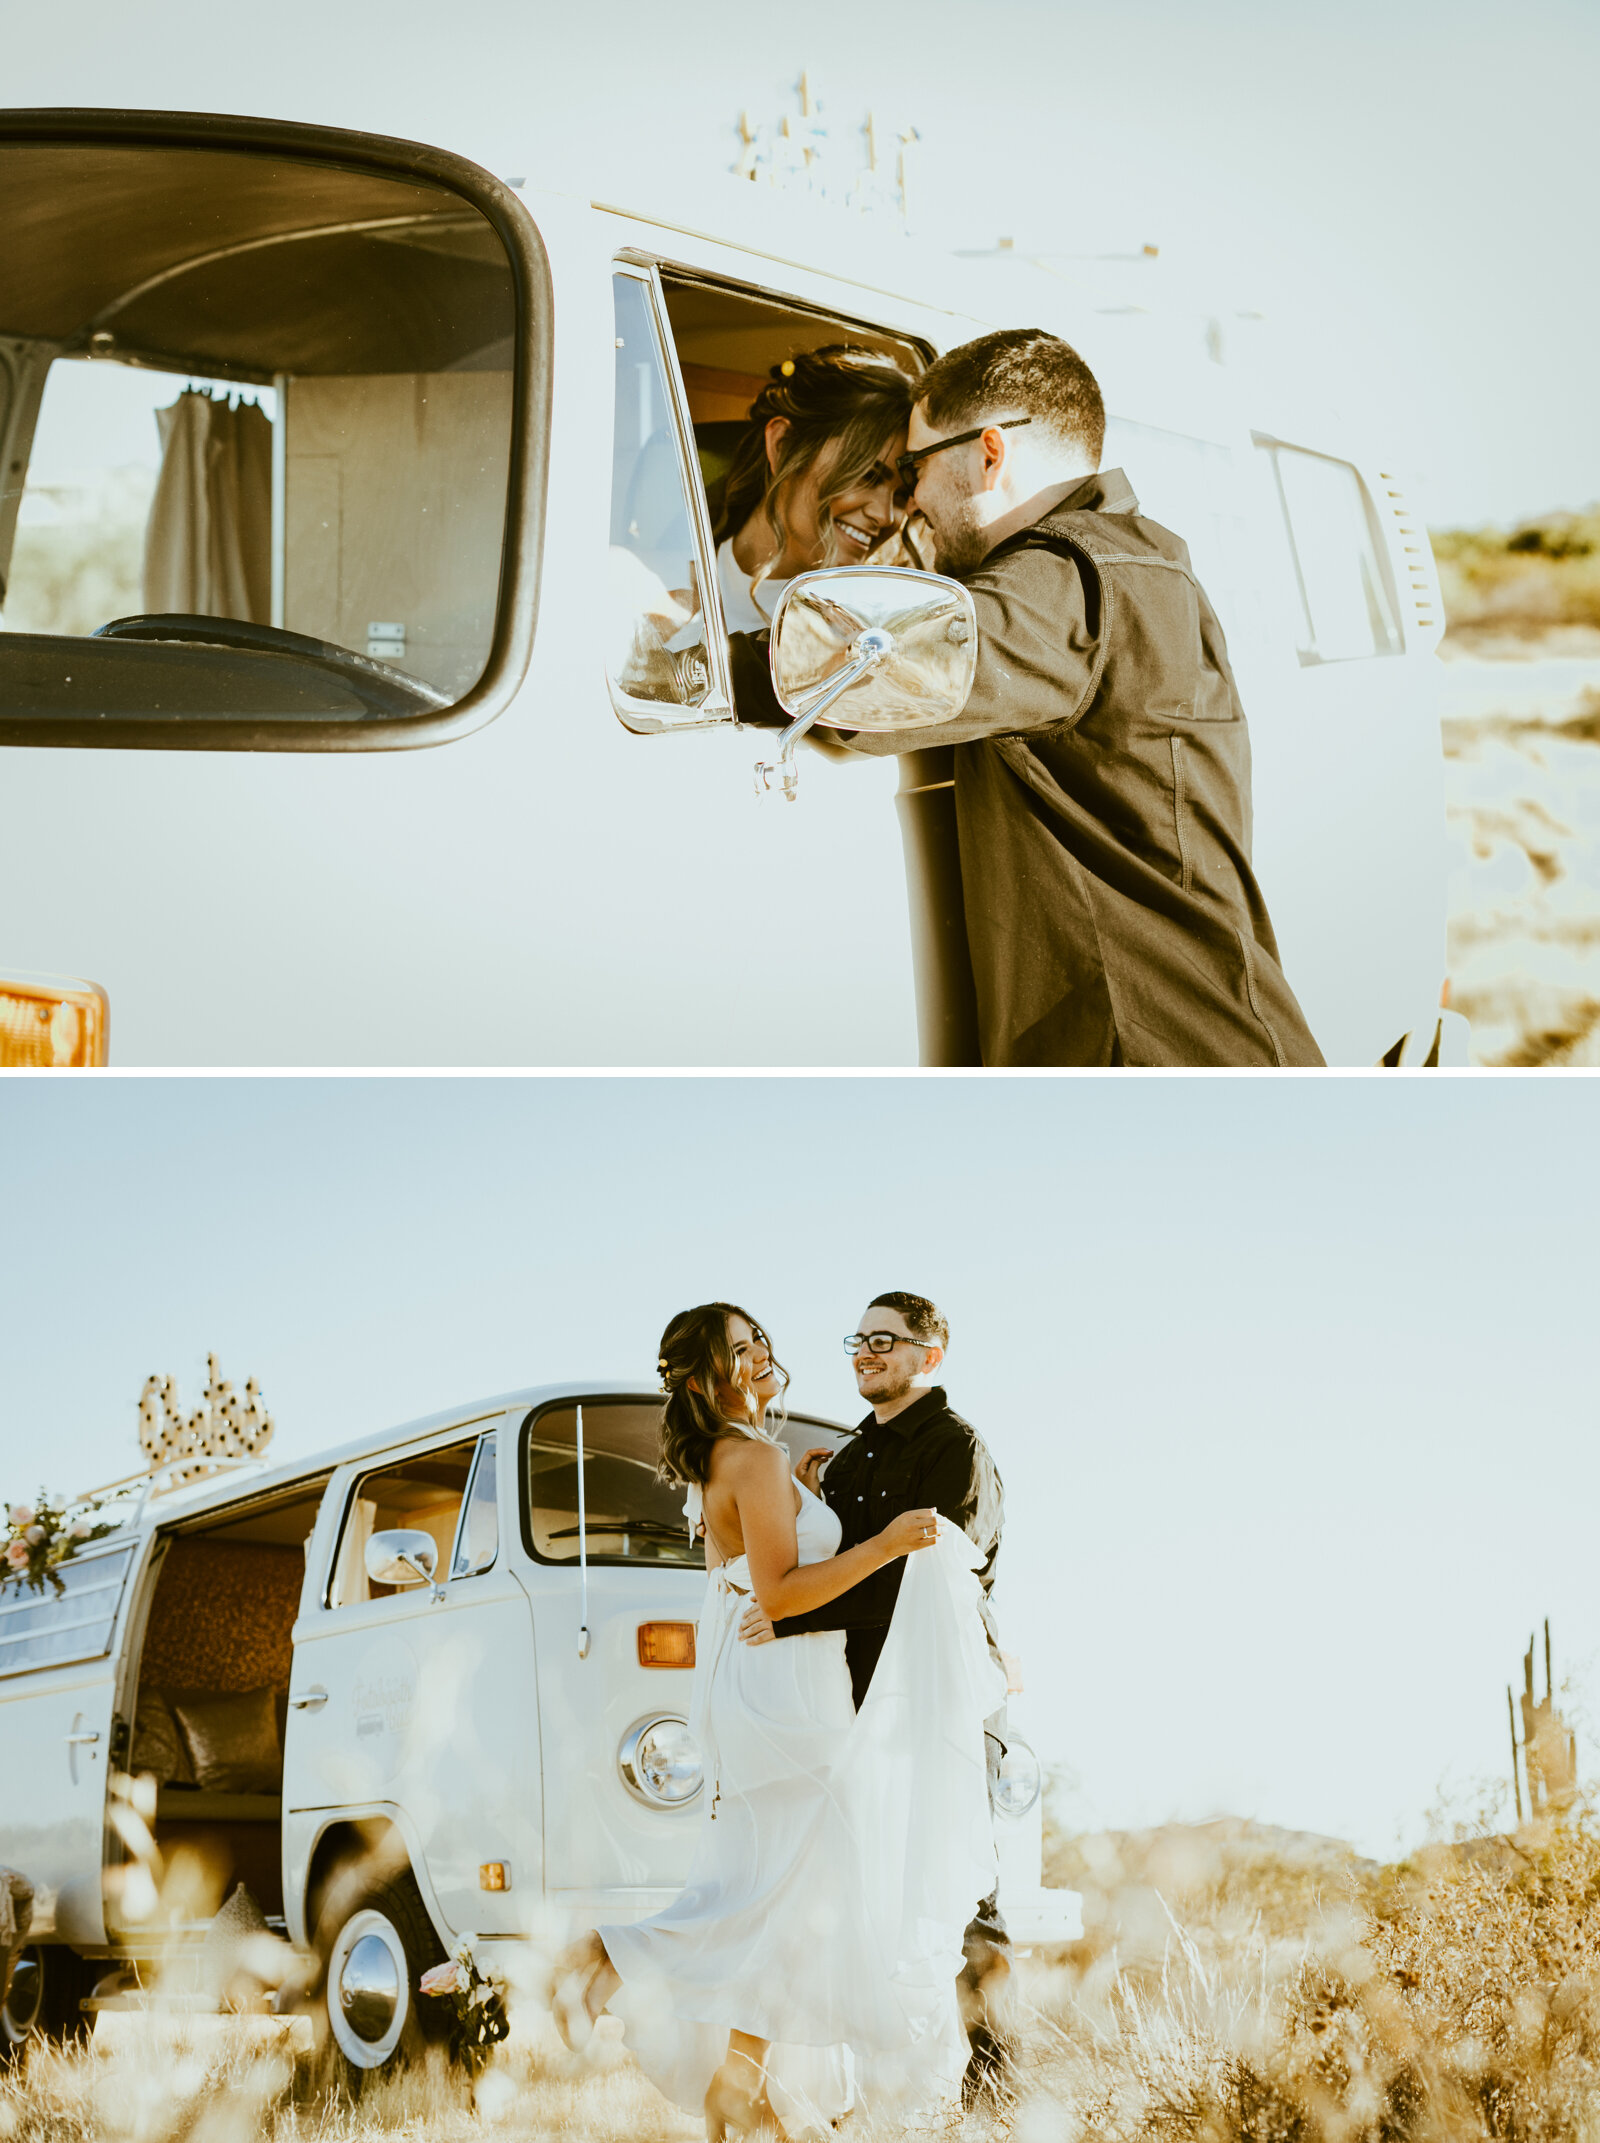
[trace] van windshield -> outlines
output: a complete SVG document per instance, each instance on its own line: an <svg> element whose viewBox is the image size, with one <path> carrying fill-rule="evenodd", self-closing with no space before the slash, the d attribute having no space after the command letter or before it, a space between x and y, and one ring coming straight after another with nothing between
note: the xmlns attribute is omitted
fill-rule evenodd
<svg viewBox="0 0 1600 2143"><path fill-rule="evenodd" d="M545 1563L577 1562L582 1538L590 1563L648 1562L704 1567L704 1544L691 1539L683 1513L684 1491L657 1478L660 1402L599 1400L583 1403L584 1487L583 1530L580 1535L577 1450L578 1407L568 1402L532 1415L524 1430L524 1521L530 1553Z"/></svg>

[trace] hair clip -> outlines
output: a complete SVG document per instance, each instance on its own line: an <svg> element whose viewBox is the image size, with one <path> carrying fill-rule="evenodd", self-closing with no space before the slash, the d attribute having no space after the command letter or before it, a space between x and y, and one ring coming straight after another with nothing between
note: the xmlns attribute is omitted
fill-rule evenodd
<svg viewBox="0 0 1600 2143"><path fill-rule="evenodd" d="M791 357L782 361L779 367L779 371L784 378L789 378L793 376L796 370L795 362Z"/></svg>

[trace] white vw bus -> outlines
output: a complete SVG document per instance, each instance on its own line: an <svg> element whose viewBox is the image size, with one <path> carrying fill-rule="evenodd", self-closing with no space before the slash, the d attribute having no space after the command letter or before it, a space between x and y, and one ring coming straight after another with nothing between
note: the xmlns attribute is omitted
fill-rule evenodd
<svg viewBox="0 0 1600 2143"><path fill-rule="evenodd" d="M86 2004L138 2002L127 1989L204 1928L241 1881L273 1926L320 1961L320 2012L351 2071L381 2069L428 2029L416 1995L419 1974L465 1938L488 1968L600 1919L623 1920L659 1909L681 1886L703 1805L701 1761L685 1724L704 1557L656 1470L659 1394L552 1384L437 1415L310 1460L147 1494L120 1528L62 1567L63 1593L0 1589L0 1862L20 1869L38 1891L32 1929L0 2018L0 2048L82 2028ZM1080 1932L1076 1895L1040 1887L1040 1766L1015 1736L997 1791L1002 1908L1019 1943L1069 1941ZM155 1777L154 1839L169 1875L159 1906L146 1865L130 1857L107 1788L119 1771ZM796 1415L787 1432L793 1453L850 1432Z"/></svg>
<svg viewBox="0 0 1600 2143"><path fill-rule="evenodd" d="M105 111L0 113L0 620L0 711L8 821L0 856L0 1062L98 1062L137 1064L959 1064L977 1061L948 758L808 759L797 801L752 792L771 739L735 724L710 529L731 440L770 366L796 350L853 338L918 367L991 325L1041 324L1069 336L1101 376L1112 418L1106 461L1125 466L1146 512L1182 533L1227 630L1254 736L1255 856L1290 978L1331 1063L1423 1060L1439 1047L1445 920L1442 761L1432 681L1443 621L1431 554L1385 444L1350 438L1291 403L1256 402L1202 346L1017 260L1000 272L932 253L881 227L728 178L695 209L508 185L441 149L283 122ZM664 654L662 620L700 599L704 638ZM846 692L823 721L849 728L861 704Z"/></svg>

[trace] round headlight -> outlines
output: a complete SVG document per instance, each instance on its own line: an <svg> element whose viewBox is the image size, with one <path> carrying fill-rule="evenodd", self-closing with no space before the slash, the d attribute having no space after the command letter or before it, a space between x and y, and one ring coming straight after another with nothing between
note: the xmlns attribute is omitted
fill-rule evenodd
<svg viewBox="0 0 1600 2143"><path fill-rule="evenodd" d="M1020 1817L1033 1808L1041 1793L1042 1777L1040 1764L1032 1749L1025 1741L1013 1736L1000 1763L998 1775L993 1786L993 1799L998 1812L1013 1817Z"/></svg>
<svg viewBox="0 0 1600 2143"><path fill-rule="evenodd" d="M704 1775L703 1758L686 1722L678 1716L658 1715L637 1723L623 1738L617 1759L624 1783L639 1798L651 1806L674 1807L687 1804L701 1791Z"/></svg>

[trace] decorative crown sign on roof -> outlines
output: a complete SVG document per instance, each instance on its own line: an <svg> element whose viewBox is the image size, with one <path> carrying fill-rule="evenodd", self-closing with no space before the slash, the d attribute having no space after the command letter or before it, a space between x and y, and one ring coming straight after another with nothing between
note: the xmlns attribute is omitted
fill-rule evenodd
<svg viewBox="0 0 1600 2143"><path fill-rule="evenodd" d="M784 112L770 121L753 124L748 111L741 112L738 131L739 151L733 170L741 179L823 199L863 214L886 212L910 228L913 155L921 136L914 125L884 120L871 109L858 127L829 122L814 76L809 70L801 73L797 87L798 113Z"/></svg>
<svg viewBox="0 0 1600 2143"><path fill-rule="evenodd" d="M271 1439L275 1425L263 1405L255 1378L247 1379L242 1396L220 1375L216 1355L207 1354L208 1380L201 1405L186 1417L180 1412L175 1379L152 1374L147 1378L138 1405L140 1443L151 1466L172 1468L174 1480L193 1480L217 1469L206 1461L249 1459L262 1455Z"/></svg>

